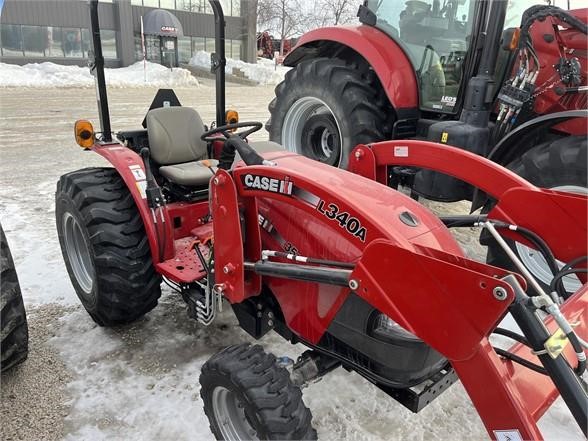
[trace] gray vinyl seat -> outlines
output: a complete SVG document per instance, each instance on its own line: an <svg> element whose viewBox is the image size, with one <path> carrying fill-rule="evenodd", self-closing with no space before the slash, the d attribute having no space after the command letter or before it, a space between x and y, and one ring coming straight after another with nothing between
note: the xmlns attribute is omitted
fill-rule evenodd
<svg viewBox="0 0 588 441"><path fill-rule="evenodd" d="M151 157L159 166L159 173L171 182L185 186L206 186L214 173L210 168L201 161L205 160L212 167L218 166L218 161L208 158L207 143L199 138L206 131L200 115L193 109L188 107L167 107L150 110L146 117Z"/></svg>
<svg viewBox="0 0 588 441"><path fill-rule="evenodd" d="M205 127L199 115L194 109L186 107L168 107L155 109L148 112L146 119L151 156L159 166L159 173L171 182L184 186L193 187L202 187L207 186L218 165L218 160L208 158L207 143L199 138L205 131ZM263 142L251 143L251 146L261 153L283 149L279 144L269 141ZM233 166L241 159L237 153Z"/></svg>

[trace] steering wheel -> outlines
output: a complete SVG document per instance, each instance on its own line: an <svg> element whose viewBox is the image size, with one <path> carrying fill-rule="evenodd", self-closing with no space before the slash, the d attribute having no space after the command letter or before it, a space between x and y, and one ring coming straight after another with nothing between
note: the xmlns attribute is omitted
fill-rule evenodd
<svg viewBox="0 0 588 441"><path fill-rule="evenodd" d="M232 136L238 136L243 139L247 138L250 135L260 130L264 125L260 122L242 122L240 123L236 123L219 126L207 131L201 135L201 140L208 142L214 142L219 140L219 137L212 136L221 133L227 140ZM250 129L235 133L230 131L237 129L245 127L251 127Z"/></svg>

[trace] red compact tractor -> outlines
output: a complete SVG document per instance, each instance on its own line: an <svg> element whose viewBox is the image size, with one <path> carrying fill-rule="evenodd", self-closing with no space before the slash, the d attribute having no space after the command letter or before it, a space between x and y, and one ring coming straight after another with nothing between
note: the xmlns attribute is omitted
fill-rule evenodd
<svg viewBox="0 0 588 441"><path fill-rule="evenodd" d="M508 168L537 186L587 194L587 147L588 9L566 11L537 0L366 0L357 14L362 25L321 28L304 35L283 63L293 68L276 88L276 97L269 106L271 118L266 127L272 140L292 151L331 165L348 169L352 150L359 144L398 139L426 140L454 146L487 158ZM463 181L430 170L391 164L378 179L395 188L400 184L411 188L414 196L445 202L468 200L473 202L472 211L483 206L488 210L492 201ZM552 272L544 259L524 244L508 242L544 288L548 287ZM482 241L489 246L488 262L500 266L510 265L510 258L485 234ZM570 279L565 282L578 289L579 281Z"/></svg>
<svg viewBox="0 0 588 441"><path fill-rule="evenodd" d="M273 330L291 343L301 343L309 349L295 361L265 353L260 346L232 345L213 356L203 367L200 378L202 398L214 437L225 440L276 439L316 439L310 412L302 400L301 388L340 366L358 374L416 413L460 379L493 440L541 439L536 422L560 394L583 432L587 434L588 401L583 374L586 368L588 283L572 291L561 280L572 272L585 284L588 197L537 187L494 162L463 149L425 141L390 141L359 146L351 153L353 173L289 152L274 142L248 143L246 138L263 124L236 122L224 109L224 19L219 0L210 0L216 16L217 53L212 57L217 76L217 120L207 129L195 109L181 107L173 91L160 90L145 120L146 129L114 133L110 130L96 0L91 1L91 18L102 132L96 133L89 122L77 121L75 133L79 145L107 159L113 167L83 169L61 176L56 193L56 222L65 263L78 296L91 317L102 326L132 322L156 307L163 280L187 303L189 315L205 326L213 323L222 307L230 305L241 327L256 340ZM413 199L379 182L383 170L391 166L428 168L466 182L494 199L488 214L438 217ZM516 272L468 259L448 228L475 227L486 230L516 266ZM541 253L554 270L546 292L505 242L513 239ZM513 339L513 347L494 348L488 337L494 333ZM509 312L520 329L515 331L498 327ZM556 259L566 263L557 269Z"/></svg>

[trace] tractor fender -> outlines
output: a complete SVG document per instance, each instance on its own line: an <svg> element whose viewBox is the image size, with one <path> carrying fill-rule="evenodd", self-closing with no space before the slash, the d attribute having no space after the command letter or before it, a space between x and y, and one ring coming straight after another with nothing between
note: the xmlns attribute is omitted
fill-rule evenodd
<svg viewBox="0 0 588 441"><path fill-rule="evenodd" d="M148 205L145 192L146 184L145 170L142 158L132 150L117 143L112 144L95 144L91 150L104 158L115 168L127 187L134 201L143 223L150 247L153 263L157 264L161 261L161 257L165 260L173 257L174 253L173 240L164 240L163 256L160 255L158 236L173 237L172 223L167 210L162 210L157 216L158 223L154 222L154 217Z"/></svg>
<svg viewBox="0 0 588 441"><path fill-rule="evenodd" d="M536 139L541 137L555 126L562 131L576 134L576 132L585 133L586 123L581 121L578 124L572 120L579 118L588 118L588 110L571 110L540 116L526 122L511 132L498 143L488 155L488 159L500 165L505 166L531 149L536 145ZM472 202L471 210L472 212L479 208L483 207L487 200L487 195L481 191L476 189Z"/></svg>
<svg viewBox="0 0 588 441"><path fill-rule="evenodd" d="M418 84L414 69L408 57L398 44L390 36L375 28L364 25L357 26L327 27L311 31L302 36L297 45L284 60L284 65L293 67L305 60L318 57L333 57L333 54L340 54L350 49L363 58L373 69L380 81L386 93L391 104L397 112L407 111L412 112L418 108Z"/></svg>
<svg viewBox="0 0 588 441"><path fill-rule="evenodd" d="M492 150L488 156L489 159L501 165L506 166L515 159L534 147L534 139L542 135L549 130L556 126L563 131L575 134L575 127L571 127L571 122L564 127L564 123L576 118L588 118L588 110L584 109L580 110L573 110L553 113L537 117L525 123L518 127L501 140ZM581 123L581 128L585 134L586 123Z"/></svg>

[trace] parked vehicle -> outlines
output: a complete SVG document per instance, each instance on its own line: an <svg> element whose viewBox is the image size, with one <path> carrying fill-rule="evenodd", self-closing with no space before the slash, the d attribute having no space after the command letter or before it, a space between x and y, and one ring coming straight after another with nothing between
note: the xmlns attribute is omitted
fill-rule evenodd
<svg viewBox="0 0 588 441"><path fill-rule="evenodd" d="M13 260L7 240L1 225L0 226L0 298L1 314L0 318L1 348L1 371L3 372L23 362L28 357L28 324L21 291Z"/></svg>
<svg viewBox="0 0 588 441"><path fill-rule="evenodd" d="M208 128L194 109L182 107L172 90L160 91L146 117L146 129L111 133L99 32L97 0L91 2L91 17L102 131L97 133L87 120L75 124L77 144L104 157L113 167L83 169L61 176L56 193L56 220L64 260L82 304L97 323L107 326L133 321L156 306L162 279L187 303L189 315L203 325L210 325L227 302L244 330L257 340L272 330L293 343L301 343L309 348L296 362L266 353L260 346L232 345L213 356L201 369L201 394L212 432L219 439L317 439L310 410L303 404L301 388L341 366L362 376L413 411L417 413L460 378L493 439L540 439L536 422L560 393L585 435L588 399L582 378L586 364L588 284L571 293L559 281L571 272L586 282L587 197L541 189L490 160L458 148L427 141L389 141L358 147L351 153L353 173L287 151L274 142L248 143L247 138L264 125L258 122L236 122L236 113L226 114L224 100L224 20L220 0L210 0L216 17L217 120ZM438 217L414 200L377 181L389 165L423 167L451 175L485 192L496 201L486 215ZM556 258L568 264L552 276L553 292L545 293L515 254L508 254L522 275L468 259L448 229L461 226L485 228L507 253L504 237L521 241L543 253L552 264ZM507 350L494 348L488 340L493 332L513 338L517 344ZM497 328L507 312L512 315L522 333Z"/></svg>

